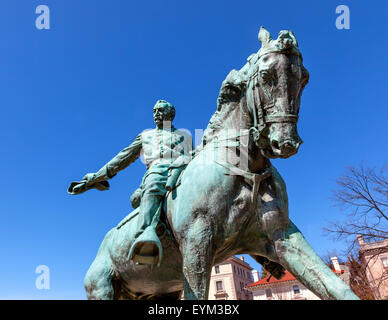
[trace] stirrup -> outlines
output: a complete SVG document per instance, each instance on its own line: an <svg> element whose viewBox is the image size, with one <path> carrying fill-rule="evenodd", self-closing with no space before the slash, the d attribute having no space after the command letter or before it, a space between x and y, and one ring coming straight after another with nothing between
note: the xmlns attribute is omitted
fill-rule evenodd
<svg viewBox="0 0 388 320"><path fill-rule="evenodd" d="M157 264L157 266L160 266L162 258L163 251L161 243L156 233L155 229L151 226L148 226L145 230L135 241L132 245L127 258L132 259L132 260L141 264L152 265Z"/></svg>

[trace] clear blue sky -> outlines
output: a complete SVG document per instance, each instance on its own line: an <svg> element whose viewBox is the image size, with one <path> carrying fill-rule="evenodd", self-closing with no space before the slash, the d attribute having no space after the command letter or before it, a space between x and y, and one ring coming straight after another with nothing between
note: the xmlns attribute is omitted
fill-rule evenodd
<svg viewBox="0 0 388 320"><path fill-rule="evenodd" d="M114 178L108 192L91 191L79 196L70 196L65 192L70 181L79 180L88 172L94 172L130 143L142 129L153 127L152 108L157 99L167 99L177 107L176 128L204 129L216 108L216 100L221 83L231 69L242 67L249 55L259 49L257 35L260 25L265 26L275 38L281 29L292 29L296 35L306 66L310 73L310 82L303 93L298 132L304 141L298 154L290 159L273 161L286 182L290 201L290 215L319 255L334 249L341 250L344 244L331 241L323 235L322 227L329 221L341 217L342 213L333 206L329 198L337 177L344 172L346 166L361 163L378 166L387 160L387 120L388 116L386 87L388 42L387 33L388 3L381 1L199 1L154 0L150 1L45 0L41 1L5 0L0 2L0 151L1 182L0 187L0 299L84 299L83 279L106 232L120 221L130 210L129 195L136 189L145 170L144 165L138 161ZM35 7L45 3L51 10L51 30L35 29ZM335 26L335 7L346 3L350 9L350 30L337 30ZM48 265L51 273L50 290L36 290L35 285L37 265Z"/></svg>

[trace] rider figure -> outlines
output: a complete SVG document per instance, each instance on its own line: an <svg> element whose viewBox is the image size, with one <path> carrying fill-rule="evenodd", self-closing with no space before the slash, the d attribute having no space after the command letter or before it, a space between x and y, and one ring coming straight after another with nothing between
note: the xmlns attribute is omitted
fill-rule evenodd
<svg viewBox="0 0 388 320"><path fill-rule="evenodd" d="M140 187L141 193L137 230L135 237L136 239L129 252L129 258L137 262L144 264L160 264L162 247L155 230L159 218L162 202L166 193L166 185L169 167L177 167L176 162L180 167L184 161L186 165L189 160L192 149L192 138L188 133L175 129L172 125L172 121L175 116L175 109L172 104L164 100L158 100L153 109L153 117L157 128L144 131L137 136L131 145L124 149L105 165L96 173L88 173L83 179L84 184L83 188L89 188L94 185L107 180L115 176L117 172L122 170L133 163L143 152L147 170L144 176ZM72 192L78 192L75 187Z"/></svg>

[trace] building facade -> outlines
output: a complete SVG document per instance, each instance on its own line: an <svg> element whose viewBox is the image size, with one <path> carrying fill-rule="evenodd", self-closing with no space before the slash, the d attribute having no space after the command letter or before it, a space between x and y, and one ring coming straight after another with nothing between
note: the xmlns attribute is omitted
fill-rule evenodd
<svg viewBox="0 0 388 320"><path fill-rule="evenodd" d="M360 248L359 253L359 257L360 261L365 268L367 278L370 286L374 294L376 299L383 300L388 300L388 239L381 241L369 243L365 243L361 235L357 237Z"/></svg>
<svg viewBox="0 0 388 320"><path fill-rule="evenodd" d="M249 264L245 262L243 257L237 258L234 256L221 263L216 265L212 268L208 299L211 300L253 300L253 293L245 288L254 281L251 273L253 269Z"/></svg>
<svg viewBox="0 0 388 320"><path fill-rule="evenodd" d="M285 276L279 280L269 275L261 279L258 279L258 274L254 271L255 282L247 286L247 290L252 291L254 300L321 300L317 296L302 284L290 273L286 270ZM331 258L334 268L333 272L334 272L345 282L349 284L349 271L347 265L340 265L337 257Z"/></svg>
<svg viewBox="0 0 388 320"><path fill-rule="evenodd" d="M278 280L276 278L268 276L254 283L247 286L248 290L252 291L254 300L319 300L319 298L306 288L298 281L287 271L285 275L282 279Z"/></svg>

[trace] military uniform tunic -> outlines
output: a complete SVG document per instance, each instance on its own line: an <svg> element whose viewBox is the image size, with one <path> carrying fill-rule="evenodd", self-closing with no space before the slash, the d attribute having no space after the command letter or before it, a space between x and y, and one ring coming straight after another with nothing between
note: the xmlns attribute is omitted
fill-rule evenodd
<svg viewBox="0 0 388 320"><path fill-rule="evenodd" d="M108 177L113 177L117 172L122 170L132 163L143 154L147 170L143 178L141 186L142 191L157 195L162 196L166 193L165 186L167 180L168 168L176 159L183 155L190 156L192 149L192 139L189 133L171 127L161 129L157 128L144 131L136 137L132 144L118 153L119 154L106 164L106 169Z"/></svg>

